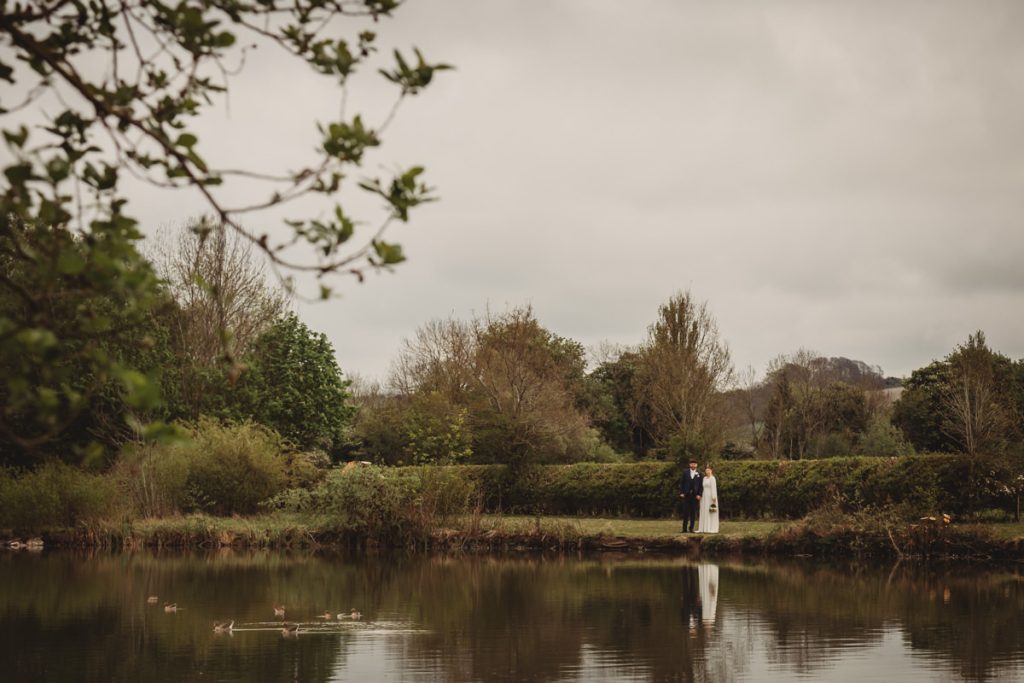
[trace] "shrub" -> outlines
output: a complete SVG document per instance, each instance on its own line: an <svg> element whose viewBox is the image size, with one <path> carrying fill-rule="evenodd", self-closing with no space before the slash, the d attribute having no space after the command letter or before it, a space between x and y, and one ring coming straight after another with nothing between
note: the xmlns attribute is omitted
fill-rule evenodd
<svg viewBox="0 0 1024 683"><path fill-rule="evenodd" d="M122 453L115 471L139 513L145 516L160 516L178 512L204 511L217 514L249 513L257 511L258 504L283 490L290 480L298 485L309 484L321 476L314 463L315 457L291 453L283 440L271 429L251 423L226 425L209 418L202 418L191 430L188 441L126 448Z"/></svg>
<svg viewBox="0 0 1024 683"><path fill-rule="evenodd" d="M905 440L901 431L891 423L889 419L883 416L875 416L870 421L866 430L859 436L858 445L858 452L865 455L882 456L895 456L911 454L914 450Z"/></svg>
<svg viewBox="0 0 1024 683"><path fill-rule="evenodd" d="M60 463L49 463L29 472L17 473L10 470L0 470L0 527L20 533L31 533L59 527L70 527L111 517L117 514L119 497L116 483L111 479Z"/></svg>
<svg viewBox="0 0 1024 683"><path fill-rule="evenodd" d="M836 502L848 511L900 506L923 513L940 511L961 514L969 502L963 493L970 462L961 456L931 455L893 458L863 457L840 457L823 460L785 461L726 461L715 464L723 513L729 517L759 518L763 517L798 518L831 502ZM638 516L668 516L677 511L679 467L671 463L643 462L607 464L587 463L552 466L536 466L516 470L497 465L456 467L451 469L475 485L487 510L511 513L572 514L616 514ZM1014 501L1007 496L982 491L975 505L1010 509Z"/></svg>
<svg viewBox="0 0 1024 683"><path fill-rule="evenodd" d="M289 511L319 515L338 531L359 537L394 542L420 539L452 518L465 513L474 499L475 490L471 481L457 473L455 468L431 466L425 467L393 468L353 464L331 472L318 487L311 491L291 488L268 501L268 507Z"/></svg>

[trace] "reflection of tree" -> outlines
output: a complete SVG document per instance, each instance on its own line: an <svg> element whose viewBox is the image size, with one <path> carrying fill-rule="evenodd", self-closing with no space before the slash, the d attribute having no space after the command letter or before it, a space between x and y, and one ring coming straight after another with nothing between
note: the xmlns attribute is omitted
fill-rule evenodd
<svg viewBox="0 0 1024 683"><path fill-rule="evenodd" d="M930 569L906 564L890 572L857 565L834 567L804 564L787 566L773 566L761 571L742 571L747 575L743 581L730 581L727 593L731 602L745 603L763 619L771 635L770 660L804 674L819 670L851 647L851 643L869 644L880 642L884 629L898 627L913 650L923 650L942 660L949 660L968 680L994 679L997 664L1024 652L1024 594L1019 573L981 572L977 567Z"/></svg>
<svg viewBox="0 0 1024 683"><path fill-rule="evenodd" d="M187 681L227 679L252 681L327 681L346 643L339 637L284 641L274 632L214 636L211 622L226 616L240 622L272 619L270 605L278 571L289 572L289 562L267 557L240 561L196 557L159 558L123 555L83 559L68 555L48 555L19 559L18 566L0 565L0 641L4 650L18 655L4 657L5 681ZM150 592L181 602L184 611L166 615L160 607L145 604ZM326 564L303 563L307 569L330 569Z"/></svg>
<svg viewBox="0 0 1024 683"><path fill-rule="evenodd" d="M1024 648L1024 587L1019 574L898 567L892 571L850 566L763 564L694 565L682 560L604 562L532 556L524 559L387 556L358 559L275 553L225 554L217 556L128 554L81 558L68 554L0 555L0 653L6 662L4 680L286 680L325 681L344 669L361 631L284 641L277 633L238 633L232 638L212 635L212 620L233 616L238 622L271 621L274 601L289 605L289 619L305 620L317 613L357 607L365 614L363 626L386 631L390 623L415 629L389 636L379 649L381 671L432 671L430 677L453 681L565 680L612 671L616 676L661 681L730 680L759 673L750 669L754 654L793 674L814 674L849 652L851 644L878 645L883 633L899 629L909 647L976 681L999 677L1001 662L1018 660ZM149 593L181 603L186 610L172 616L144 603Z"/></svg>

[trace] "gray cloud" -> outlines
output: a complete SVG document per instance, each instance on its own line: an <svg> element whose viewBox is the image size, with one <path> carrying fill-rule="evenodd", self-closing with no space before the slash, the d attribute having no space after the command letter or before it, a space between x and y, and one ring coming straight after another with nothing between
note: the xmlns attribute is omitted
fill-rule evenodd
<svg viewBox="0 0 1024 683"><path fill-rule="evenodd" d="M368 170L423 161L443 200L394 231L411 259L393 274L370 278L363 287L346 283L341 301L299 307L307 322L331 336L343 367L378 377L384 373L402 337L430 318L530 301L546 326L587 343L640 341L660 302L682 287L709 301L738 363L763 367L772 356L801 347L863 359L899 375L944 354L976 328L985 328L993 345L1016 357L1024 356L1024 270L1024 128L1024 5L1014 0L979 4L954 2L552 2L439 1L410 3L376 28L389 43L420 46L428 56L458 65L420 98L405 104ZM217 112L202 123L201 135L211 155L262 168L297 166L316 140L310 120L336 117L339 98L328 82L295 68L279 54L261 47L233 84L230 115ZM202 210L191 196L160 196L139 187L135 209L152 226ZM372 79L360 81L351 96L351 107L379 120L390 106L390 94Z"/></svg>

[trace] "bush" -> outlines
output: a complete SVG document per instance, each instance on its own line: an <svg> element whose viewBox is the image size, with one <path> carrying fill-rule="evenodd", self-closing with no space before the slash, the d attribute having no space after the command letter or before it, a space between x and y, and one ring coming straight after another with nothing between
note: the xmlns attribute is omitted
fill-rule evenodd
<svg viewBox="0 0 1024 683"><path fill-rule="evenodd" d="M251 423L224 425L213 419L203 418L190 430L190 439L181 442L133 447L123 451L114 472L124 485L138 512L144 516L161 516L178 512L202 511L216 514L247 513L255 512L261 502L279 493L290 481L298 485L308 485L322 476L315 465L315 457L292 453L280 437L271 429Z"/></svg>
<svg viewBox="0 0 1024 683"><path fill-rule="evenodd" d="M329 525L341 532L362 538L372 538L383 541L408 541L422 538L454 517L466 513L475 498L473 482L455 472L456 468L430 466L424 467L391 468L354 464L332 471L315 490L289 489L268 502L268 507L323 516Z"/></svg>
<svg viewBox="0 0 1024 683"><path fill-rule="evenodd" d="M18 473L8 470L0 470L0 528L20 533L33 533L55 528L76 526L115 516L118 511L119 492L113 479L94 474L60 463L50 463L30 472Z"/></svg>
<svg viewBox="0 0 1024 683"><path fill-rule="evenodd" d="M963 492L969 468L968 458L958 456L930 455L893 458L863 457L840 457L823 460L785 461L725 461L715 465L724 515L735 518L799 518L833 501L849 511L898 506L923 513L939 511L962 514L969 504ZM677 512L679 467L670 463L644 462L611 464L582 463L571 465L529 467L517 471L503 466L466 466L450 468L476 486L487 510L529 514L609 514L665 517ZM978 506L1011 509L1011 498L983 492L974 503Z"/></svg>
<svg viewBox="0 0 1024 683"><path fill-rule="evenodd" d="M858 452L865 455L882 456L895 456L912 454L913 448L905 440L901 431L891 423L887 417L877 416L871 419L866 430L860 435L858 445Z"/></svg>

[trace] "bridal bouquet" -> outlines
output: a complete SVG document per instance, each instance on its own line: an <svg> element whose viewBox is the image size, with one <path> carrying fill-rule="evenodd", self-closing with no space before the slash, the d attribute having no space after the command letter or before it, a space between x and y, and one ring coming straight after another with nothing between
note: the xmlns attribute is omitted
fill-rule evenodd
<svg viewBox="0 0 1024 683"><path fill-rule="evenodd" d="M712 502L709 507L709 512L714 513L718 512L718 507L717 502Z"/></svg>

